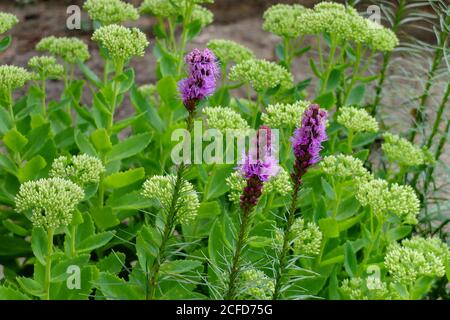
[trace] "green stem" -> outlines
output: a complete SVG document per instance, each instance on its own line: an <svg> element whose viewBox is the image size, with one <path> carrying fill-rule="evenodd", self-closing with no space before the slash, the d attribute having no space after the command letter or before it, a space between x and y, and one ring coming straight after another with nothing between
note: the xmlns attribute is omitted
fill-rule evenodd
<svg viewBox="0 0 450 320"><path fill-rule="evenodd" d="M227 290L224 299L227 300L233 300L237 298L237 284L239 276L241 269L241 265L242 253L247 241L248 231L251 221L251 209L242 211L242 219L241 223L235 251L233 257L232 262L232 266L229 274Z"/></svg>
<svg viewBox="0 0 450 320"><path fill-rule="evenodd" d="M113 90L113 98L110 109L111 113L108 118L107 127L107 131L110 136L112 133L112 129L114 122L114 117L115 111L117 107L117 100L119 93L118 94L119 84L117 80L116 80L123 72L123 65L124 65L123 61L117 61L114 63L115 67L115 78L112 84Z"/></svg>
<svg viewBox="0 0 450 320"><path fill-rule="evenodd" d="M433 62L427 76L427 80L424 91L421 97L419 106L415 115L413 126L409 139L412 143L417 135L417 130L423 125L426 120L425 117L425 109L429 98L432 85L437 71L442 61L444 55L444 51L446 47L447 39L450 30L445 27L440 31L438 45L435 50ZM445 25L450 25L450 14L445 21Z"/></svg>
<svg viewBox="0 0 450 320"><path fill-rule="evenodd" d="M372 116L376 116L376 112L377 108L381 101L383 95L382 95L386 78L387 73L392 56L392 52L385 52L383 55L383 64L380 72L380 76L376 88L375 97L371 107L370 112ZM408 0L399 0L398 5L395 12L395 17L391 28L394 33L397 33L402 23L405 14L407 9Z"/></svg>
<svg viewBox="0 0 450 320"><path fill-rule="evenodd" d="M183 21L182 31L179 49L178 65L177 69L177 73L178 77L180 77L184 59L184 51L186 46L188 29L187 27L191 20L191 18L193 7L193 2L188 0L187 3L186 9Z"/></svg>
<svg viewBox="0 0 450 320"><path fill-rule="evenodd" d="M353 139L354 135L353 130L349 130L348 133L347 142L348 152L351 154L353 151Z"/></svg>
<svg viewBox="0 0 450 320"><path fill-rule="evenodd" d="M263 216L266 216L268 212L269 212L272 205L273 201L275 197L275 195L274 193L270 193L272 194L268 195L267 201L263 211Z"/></svg>
<svg viewBox="0 0 450 320"><path fill-rule="evenodd" d="M374 235L372 231L371 230L371 234L373 238L370 242L368 249L365 251L364 256L362 263L363 266L366 266L371 254L373 251L375 247L375 245L378 241L378 239L382 230L383 222L380 218L380 221L378 221L377 228ZM359 270L363 270L366 268L362 268Z"/></svg>
<svg viewBox="0 0 450 320"><path fill-rule="evenodd" d="M103 84L106 85L108 81L108 73L109 65L109 61L110 60L106 59L104 67L103 78Z"/></svg>
<svg viewBox="0 0 450 320"><path fill-rule="evenodd" d="M286 66L289 72L291 69L291 62L292 60L290 52L290 42L288 37L283 37L283 43L284 59Z"/></svg>
<svg viewBox="0 0 450 320"><path fill-rule="evenodd" d="M14 102L13 101L12 93L10 90L7 94L8 104L8 110L11 120L13 124L13 128L16 128L15 119L14 111L13 106Z"/></svg>
<svg viewBox="0 0 450 320"><path fill-rule="evenodd" d="M53 251L53 240L54 230L50 228L50 229L47 230L47 252L45 269L44 290L45 296L44 294L44 299L46 300L50 300L50 296L51 276L52 259Z"/></svg>
<svg viewBox="0 0 450 320"><path fill-rule="evenodd" d="M331 45L330 50L328 63L327 67L326 72L322 80L322 83L320 91L321 94L325 93L327 88L329 78L333 69L334 65L335 54L337 49L337 42L334 37L335 36L331 35Z"/></svg>
<svg viewBox="0 0 450 320"><path fill-rule="evenodd" d="M448 120L445 128L434 156L436 161L438 161L442 155L443 153L444 148L447 142L447 137L450 131L450 120ZM429 186L432 180L433 175L435 168L435 166L430 166L427 171L424 186L424 194L426 194L429 188Z"/></svg>
<svg viewBox="0 0 450 320"><path fill-rule="evenodd" d="M219 98L218 105L222 105L223 103L223 98L225 93L226 87L227 89L226 82L226 74L227 66L224 62L221 66L221 81L220 94Z"/></svg>
<svg viewBox="0 0 450 320"><path fill-rule="evenodd" d="M318 47L319 61L321 70L323 73L324 67L324 63L322 47L321 41L321 37L319 35L317 38Z"/></svg>
<svg viewBox="0 0 450 320"><path fill-rule="evenodd" d="M73 256L76 256L76 243L75 239L77 226L76 225L72 225L71 228L71 251Z"/></svg>
<svg viewBox="0 0 450 320"><path fill-rule="evenodd" d="M175 38L175 31L173 23L172 18L168 18L169 36L170 40L171 48L175 53L177 50L177 46Z"/></svg>
<svg viewBox="0 0 450 320"><path fill-rule="evenodd" d="M356 51L356 57L354 66L349 86L346 89L344 95L343 103L345 105L347 101L351 91L356 83L357 79L360 74L360 67L362 56L364 56L364 52L362 49L362 45L358 43Z"/></svg>
<svg viewBox="0 0 450 320"><path fill-rule="evenodd" d="M158 285L158 280L160 268L167 258L166 246L172 235L175 227L178 209L178 200L180 195L183 182L183 177L187 168L186 164L182 163L178 167L176 179L173 191L171 203L164 226L162 238L155 261L151 269L150 274L149 286L147 292L146 300L154 299ZM186 121L187 123L187 128L188 132L191 132L193 128L194 113L190 112Z"/></svg>
<svg viewBox="0 0 450 320"><path fill-rule="evenodd" d="M41 84L43 97L42 98L42 103L44 118L47 119L47 115L46 98L46 81L44 77Z"/></svg>
<svg viewBox="0 0 450 320"><path fill-rule="evenodd" d="M280 299L284 277L286 273L288 264L288 257L290 246L290 242L291 232L292 226L295 220L295 212L297 208L298 196L301 186L300 182L295 185L291 202L290 209L287 214L287 222L285 230L284 229L283 243L280 255L278 268L276 268L275 273L275 282L272 300L276 300Z"/></svg>
<svg viewBox="0 0 450 320"><path fill-rule="evenodd" d="M430 135L426 144L426 147L429 149L432 145L433 140L437 133L439 129L445 109L446 109L450 94L450 81L447 86L447 88L445 92L437 113L436 118L433 125L432 131Z"/></svg>

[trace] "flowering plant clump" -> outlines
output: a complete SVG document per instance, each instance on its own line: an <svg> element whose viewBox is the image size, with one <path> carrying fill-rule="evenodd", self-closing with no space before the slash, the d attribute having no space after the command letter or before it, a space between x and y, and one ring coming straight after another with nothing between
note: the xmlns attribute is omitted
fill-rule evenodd
<svg viewBox="0 0 450 320"><path fill-rule="evenodd" d="M208 127L217 129L224 132L228 129L231 130L245 130L249 129L248 123L244 120L240 114L236 112L232 109L227 107L207 107L203 109L203 113L206 117L205 120Z"/></svg>
<svg viewBox="0 0 450 320"><path fill-rule="evenodd" d="M404 1L383 4L382 24L356 10L356 1L337 2L321 1L308 8L298 4L274 4L263 13L261 30L274 45L273 55L251 50L259 46L237 42L233 31L227 40L213 37L223 26L213 25L216 8L213 0L84 0L83 17L93 20L82 30L89 43L73 36L47 36L36 41L39 55L27 57L25 65L0 64L0 299L57 300L280 300L314 299L387 300L450 299L450 270L447 147L450 128L447 116L450 94L446 61L450 23L447 7L436 1L423 13L425 7ZM7 50L21 25L13 14L0 12L0 54ZM416 46L403 36L422 15L421 30L433 30L438 42ZM423 75L410 76L402 63L419 54L429 68ZM148 69L136 68L137 57ZM410 129L404 115L412 116Z"/></svg>
<svg viewBox="0 0 450 320"><path fill-rule="evenodd" d="M59 178L52 178L26 182L21 186L19 192L15 200L18 212L24 212L28 210L32 211L31 219L34 226L39 226L45 228L55 229L61 226L66 226L71 222L73 213L77 206L84 196L82 189L73 183L67 180Z"/></svg>
<svg viewBox="0 0 450 320"><path fill-rule="evenodd" d="M49 56L35 56L37 57L32 57L28 63L28 67L34 71L35 73L39 75L40 80L44 80L49 78L53 79L62 77L64 72L63 66L57 63L56 58Z"/></svg>
<svg viewBox="0 0 450 320"><path fill-rule="evenodd" d="M337 119L338 123L342 124L345 127L350 131L357 133L358 132L371 132L375 133L378 132L379 128L377 121L372 117L363 109L359 109L352 107L345 107L341 109L341 110L339 115Z"/></svg>
<svg viewBox="0 0 450 320"><path fill-rule="evenodd" d="M32 74L23 68L19 67L6 65L2 65L0 68L0 89L2 92L9 93L16 89L23 87L27 81L31 80L33 76Z"/></svg>
<svg viewBox="0 0 450 320"><path fill-rule="evenodd" d="M247 60L254 59L255 57L254 53L251 50L240 44L230 40L219 39L215 39L208 42L207 47L213 52L223 65L228 65L232 63L238 64Z"/></svg>
<svg viewBox="0 0 450 320"><path fill-rule="evenodd" d="M175 176L155 176L148 179L144 184L142 194L146 197L158 201L162 208L169 208L172 202L172 194L175 187ZM180 188L182 194L178 200L177 207L179 222L185 224L194 221L199 207L199 202L198 197L193 187L189 182L185 181Z"/></svg>
<svg viewBox="0 0 450 320"><path fill-rule="evenodd" d="M82 186L91 183L99 183L101 174L106 170L100 159L84 154L70 157L62 156L55 159L50 170L49 175L53 177L57 177L70 180Z"/></svg>
<svg viewBox="0 0 450 320"><path fill-rule="evenodd" d="M298 121L302 116L304 112L311 103L307 101L303 101L299 100L291 104L277 103L279 104L269 105L266 109L266 113L262 114L261 118L264 123L270 126L283 128L284 127L292 128L296 126Z"/></svg>
<svg viewBox="0 0 450 320"><path fill-rule="evenodd" d="M256 91L261 91L279 86L286 88L292 87L293 83L292 75L284 68L272 62L261 60L253 59L241 62L232 68L229 76L231 80L249 83Z"/></svg>
<svg viewBox="0 0 450 320"><path fill-rule="evenodd" d="M385 141L383 144L382 149L389 161L396 162L400 165L407 166L417 166L421 165L425 163L425 158L424 151L419 148L400 136L389 133L385 133L383 137Z"/></svg>
<svg viewBox="0 0 450 320"><path fill-rule="evenodd" d="M42 39L36 46L36 49L39 51L47 52L55 56L59 57L68 63L73 64L77 63L78 61L83 62L90 58L90 54L88 50L88 46L84 42L77 38L59 37L50 36Z"/></svg>
<svg viewBox="0 0 450 320"><path fill-rule="evenodd" d="M137 20L139 17L138 10L132 6L132 5L119 0L87 0L84 4L83 8L87 11L91 19L99 22L103 25L107 25L121 23L130 20Z"/></svg>
<svg viewBox="0 0 450 320"><path fill-rule="evenodd" d="M19 22L18 18L14 15L9 13L0 12L0 34L2 34L8 31L9 30Z"/></svg>
<svg viewBox="0 0 450 320"><path fill-rule="evenodd" d="M128 60L134 56L140 57L144 56L145 50L149 44L144 33L142 33L139 29L135 28L130 29L119 25L109 25L97 29L94 33L92 39L102 45L108 52L111 58L116 61L121 61L123 62Z"/></svg>

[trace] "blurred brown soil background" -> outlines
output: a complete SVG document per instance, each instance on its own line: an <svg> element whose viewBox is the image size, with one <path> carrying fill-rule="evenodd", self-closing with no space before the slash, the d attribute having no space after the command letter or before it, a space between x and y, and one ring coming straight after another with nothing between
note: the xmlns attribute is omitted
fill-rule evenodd
<svg viewBox="0 0 450 320"><path fill-rule="evenodd" d="M102 71L102 62L98 54L97 46L90 41L91 25L86 13L82 13L82 30L67 30L66 25L67 14L66 10L69 5L82 5L84 1L80 0L53 0L49 1L39 0L0 0L0 10L16 14L21 22L12 30L13 40L12 46L4 53L0 55L0 63L5 64L12 64L25 67L30 58L38 53L34 50L35 46L41 38L52 35L61 36L74 36L79 37L88 42L92 58L87 64L98 73ZM193 41L192 46L205 46L208 40L215 38L221 38L234 40L251 48L257 54L258 58L275 59L274 48L279 39L275 36L262 30L262 15L265 9L274 3L301 3L309 8L321 1L303 0L299 1L253 0L216 0L214 4L206 6L215 13L215 22L209 26ZM154 70L155 62L151 54L151 47L144 58L132 60L132 65L137 69L137 83L144 84L155 80ZM294 73L298 81L312 76L306 58L297 60L294 67ZM128 24L132 26L139 26L148 36L151 43L154 18L143 16L138 22ZM57 96L63 85L59 82L53 82L49 87L49 97ZM430 36L421 32L414 35L425 39ZM138 7L142 0L128 1ZM360 10L365 10L368 5L360 4Z"/></svg>

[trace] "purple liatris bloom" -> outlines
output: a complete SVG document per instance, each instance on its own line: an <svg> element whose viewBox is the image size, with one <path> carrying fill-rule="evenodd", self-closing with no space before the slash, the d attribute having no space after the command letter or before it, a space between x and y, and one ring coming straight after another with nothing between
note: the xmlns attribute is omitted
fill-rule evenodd
<svg viewBox="0 0 450 320"><path fill-rule="evenodd" d="M309 167L317 163L321 159L320 152L322 149L322 143L327 139L326 128L326 122L328 115L326 111L320 109L319 105L313 104L308 107L303 114L301 127L296 129L292 138L291 139L295 160L293 178L296 183L299 183L301 178L306 172Z"/></svg>
<svg viewBox="0 0 450 320"><path fill-rule="evenodd" d="M239 167L241 174L247 179L247 183L240 200L240 205L243 210L248 211L256 205L262 193L263 184L278 173L279 169L280 169L277 161L272 154L271 145L271 132L270 128L266 126L262 126L258 131L256 139L256 152L250 152L243 156L243 162Z"/></svg>
<svg viewBox="0 0 450 320"><path fill-rule="evenodd" d="M179 90L182 96L183 102L189 112L193 112L198 102L203 99L213 94L216 88L216 83L219 76L219 69L215 55L208 49L201 50L197 49L194 49L184 58L189 68L188 71L188 77L181 80L178 84Z"/></svg>

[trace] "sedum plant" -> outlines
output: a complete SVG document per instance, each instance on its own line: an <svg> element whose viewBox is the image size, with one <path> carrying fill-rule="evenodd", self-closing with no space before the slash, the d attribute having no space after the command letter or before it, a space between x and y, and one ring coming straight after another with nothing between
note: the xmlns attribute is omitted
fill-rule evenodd
<svg viewBox="0 0 450 320"><path fill-rule="evenodd" d="M195 39L213 21L212 0L143 0L137 8L125 1L86 0L83 7L95 26L91 36L101 68L91 69L92 46L75 37L44 37L35 48L44 55L32 56L26 66L0 65L0 242L0 299L111 300L172 300L189 299L270 300L319 299L382 300L449 299L450 254L448 244L448 200L436 184L447 177L443 168L448 128L446 122L447 82L438 101L436 117L429 121L423 116L430 103L434 81L445 79L446 13L440 1L432 2L435 12L422 21L425 29L434 27L439 38L433 49L435 63L424 77L428 84L411 105L421 104L416 123L400 132L379 112L386 111L391 115L402 106L384 103L390 99L386 85L397 81L396 68L390 68L406 24L417 20L422 3L405 1L383 2L390 29L360 15L353 5L322 1L310 9L299 5L275 4L263 14L262 29L281 39L274 49L276 60L266 60L242 44L226 39ZM14 15L0 12L0 51L5 51L12 39L6 33L19 22ZM148 36L139 27L127 27L129 22L138 20L140 15L150 15L154 24ZM141 82L143 70L135 69L134 59L156 64L150 81ZM304 79L303 68L312 68L313 79ZM419 137L420 127L428 125L419 139L411 139L412 131ZM61 91L51 95L49 87L55 85Z"/></svg>

